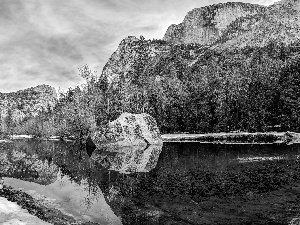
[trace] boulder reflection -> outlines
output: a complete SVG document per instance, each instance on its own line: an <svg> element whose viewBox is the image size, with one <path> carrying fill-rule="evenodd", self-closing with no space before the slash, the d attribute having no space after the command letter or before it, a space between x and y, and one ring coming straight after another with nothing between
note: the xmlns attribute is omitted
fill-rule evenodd
<svg viewBox="0 0 300 225"><path fill-rule="evenodd" d="M92 149L89 145L84 146L74 142L61 142L26 140L19 140L12 143L6 143L0 146L0 177L4 177L9 184L19 187L25 187L40 193L47 193L59 203L61 207L67 209L71 213L83 212L91 218L91 221L105 224L106 217L110 220L114 220L116 225L120 223L121 218L123 224L132 224L132 217L138 216L139 206L134 203L131 198L145 192L144 185L152 185L148 179L155 171L162 149L162 145L134 146L135 147L112 148ZM105 215L99 215L99 209L105 210ZM72 207L66 206L72 201ZM120 219L116 219L115 215L117 215ZM84 221L84 217L78 216ZM26 183L28 180L32 184ZM107 208L106 203L111 209Z"/></svg>
<svg viewBox="0 0 300 225"><path fill-rule="evenodd" d="M127 174L139 172L148 172L155 168L157 164L159 156L162 150L162 145L149 145L145 147L137 146L117 148L112 148L96 149L92 154L91 158L106 168L110 170L116 171L123 174Z"/></svg>

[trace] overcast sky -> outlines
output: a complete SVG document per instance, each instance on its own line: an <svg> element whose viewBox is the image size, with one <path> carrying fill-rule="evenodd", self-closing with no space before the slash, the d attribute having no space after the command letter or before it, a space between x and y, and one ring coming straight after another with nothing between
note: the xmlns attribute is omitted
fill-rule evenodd
<svg viewBox="0 0 300 225"><path fill-rule="evenodd" d="M103 67L122 39L128 36L138 36L142 35L147 39L158 39L162 38L169 25L181 23L187 12L195 8L227 1L217 0L0 0L0 92L10 92L42 84L47 84L65 90L82 82L77 69L87 64L100 75ZM263 5L273 4L274 0L241 0L245 2Z"/></svg>

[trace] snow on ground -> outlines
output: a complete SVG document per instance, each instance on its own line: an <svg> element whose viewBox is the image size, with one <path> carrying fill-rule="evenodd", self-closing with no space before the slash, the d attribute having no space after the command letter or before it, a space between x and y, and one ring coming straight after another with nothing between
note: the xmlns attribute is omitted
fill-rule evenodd
<svg viewBox="0 0 300 225"><path fill-rule="evenodd" d="M5 197L0 197L0 224L5 225L49 225L50 223L45 222L34 216L30 214L29 214L27 210L21 208L17 203L8 201Z"/></svg>
<svg viewBox="0 0 300 225"><path fill-rule="evenodd" d="M30 139L34 137L31 135L12 135L11 138L14 139L27 139L25 138Z"/></svg>

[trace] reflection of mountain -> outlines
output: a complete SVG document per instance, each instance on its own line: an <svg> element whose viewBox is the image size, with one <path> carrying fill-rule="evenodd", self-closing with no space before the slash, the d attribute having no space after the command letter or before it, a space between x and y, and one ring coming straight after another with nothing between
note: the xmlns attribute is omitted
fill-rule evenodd
<svg viewBox="0 0 300 225"><path fill-rule="evenodd" d="M105 151L97 150L93 153L92 158L102 164L106 164L107 167L109 167L109 170L112 170L127 174L137 172L148 172L153 169L154 169L157 163L160 153L162 149L162 145L150 145L145 148L138 146L126 147L110 149L105 149Z"/></svg>
<svg viewBox="0 0 300 225"><path fill-rule="evenodd" d="M16 140L12 143L2 143L0 146L0 176L11 177L46 185L53 183L57 178L58 171L60 170L64 173L69 173L69 171L81 171L76 173L82 173L83 171L77 168L82 167L82 163L79 162L78 155L82 155L81 159L84 157L78 149L73 144L62 142L41 141L27 140ZM70 176L75 177L78 175L70 172Z"/></svg>
<svg viewBox="0 0 300 225"><path fill-rule="evenodd" d="M58 167L54 163L47 160L40 160L36 154L30 155L20 150L16 149L8 149L8 152L1 149L0 158L0 175L17 178L24 180L33 181L33 182L45 185L52 183L56 180L57 175L58 171Z"/></svg>
<svg viewBox="0 0 300 225"><path fill-rule="evenodd" d="M76 143L70 142L57 142L47 141L25 140L16 140L11 143L0 143L0 176L12 177L35 182L42 184L49 184L55 181L58 170L59 170L65 175L70 176L72 180L78 183L83 179L90 177L94 169L87 153L82 147Z"/></svg>

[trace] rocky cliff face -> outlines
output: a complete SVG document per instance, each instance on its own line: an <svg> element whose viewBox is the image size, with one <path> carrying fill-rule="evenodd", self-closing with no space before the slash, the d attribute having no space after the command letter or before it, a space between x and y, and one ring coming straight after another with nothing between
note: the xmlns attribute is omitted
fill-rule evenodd
<svg viewBox="0 0 300 225"><path fill-rule="evenodd" d="M151 42L149 41L141 40L133 36L129 36L121 41L116 51L114 52L105 66L102 73L108 79L110 83L114 80L118 80L122 79L126 82L133 80L132 74L137 72L141 72L144 68L142 67L147 63L153 59L167 54L170 50L170 46ZM122 73L122 77L118 76Z"/></svg>
<svg viewBox="0 0 300 225"><path fill-rule="evenodd" d="M245 17L262 13L266 11L266 7L245 3L238 3L228 2L230 3L212 5L207 7L199 8L194 9L187 14L182 23L175 25L174 24L169 27L163 39L169 42L179 44L199 43L204 45L213 43L222 36L227 27L234 21L238 18Z"/></svg>
<svg viewBox="0 0 300 225"><path fill-rule="evenodd" d="M230 24L219 39L215 46L222 49L227 48L242 48L248 46L255 46L262 47L271 42L281 43L288 45L296 41L300 38L300 26L299 22L300 16L300 0L292 0L290 1L280 1L266 8L265 12L245 17L238 18Z"/></svg>
<svg viewBox="0 0 300 225"><path fill-rule="evenodd" d="M300 11L300 4L299 0L283 0L276 2L268 8L278 8L276 9L285 8L291 8L295 10Z"/></svg>
<svg viewBox="0 0 300 225"><path fill-rule="evenodd" d="M47 111L48 109L52 109L55 105L57 97L57 93L53 87L46 85L40 85L38 86L19 91L10 93L0 93L0 117L2 120L7 117L10 112L14 121L22 120L26 117L35 116L37 115L39 111Z"/></svg>
<svg viewBox="0 0 300 225"><path fill-rule="evenodd" d="M204 45L209 45L220 48L230 48L237 47L241 48L247 46L264 46L273 41L281 42L287 44L292 43L300 37L299 32L299 14L300 4L298 0L284 0L267 7L257 5L242 3L232 3L218 4L192 10L187 14L182 23L175 25L171 25L168 29L163 39L170 43L181 44L198 43Z"/></svg>

